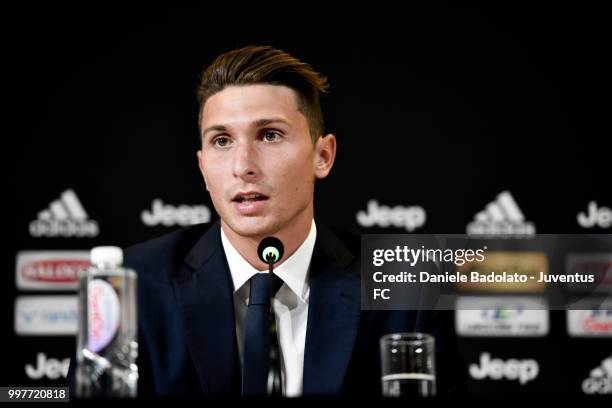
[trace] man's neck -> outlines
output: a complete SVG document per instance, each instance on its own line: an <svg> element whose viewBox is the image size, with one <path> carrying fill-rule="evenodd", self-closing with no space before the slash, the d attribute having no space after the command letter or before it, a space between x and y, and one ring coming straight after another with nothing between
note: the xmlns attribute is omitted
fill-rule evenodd
<svg viewBox="0 0 612 408"><path fill-rule="evenodd" d="M303 212L297 217L289 225L273 234L276 238L280 239L284 246L284 253L283 258L280 263L274 264L277 268L296 251L306 239L312 226L313 214L313 210L311 209ZM265 270L269 267L260 260L257 254L257 250L260 242L266 236L256 237L247 237L239 235L234 231L221 219L221 228L230 242L238 252L250 265L259 270Z"/></svg>

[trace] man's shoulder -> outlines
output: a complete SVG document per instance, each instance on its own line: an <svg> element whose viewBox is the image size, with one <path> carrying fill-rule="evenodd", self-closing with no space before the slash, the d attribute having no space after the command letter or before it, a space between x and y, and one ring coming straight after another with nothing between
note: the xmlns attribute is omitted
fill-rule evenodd
<svg viewBox="0 0 612 408"><path fill-rule="evenodd" d="M353 255L357 255L360 253L361 245L361 236L356 233L343 228L327 224L323 224L320 226L325 227L331 231L335 236Z"/></svg>
<svg viewBox="0 0 612 408"><path fill-rule="evenodd" d="M361 239L360 235L347 229L336 226L332 224L317 223L317 243L315 247L316 254L316 260L324 262L332 262L337 263L352 274L358 275L361 272L359 267L360 263Z"/></svg>
<svg viewBox="0 0 612 408"><path fill-rule="evenodd" d="M185 258L196 244L209 229L215 225L214 223L208 223L204 224L198 224L182 228L152 239L132 245L124 249L125 265L137 270L140 273L156 273L153 271L161 271L168 268L175 268L181 265Z"/></svg>

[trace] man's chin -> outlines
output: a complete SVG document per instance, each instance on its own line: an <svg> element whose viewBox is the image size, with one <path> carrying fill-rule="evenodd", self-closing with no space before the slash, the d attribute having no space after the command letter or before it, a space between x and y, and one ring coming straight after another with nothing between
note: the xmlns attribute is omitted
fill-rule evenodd
<svg viewBox="0 0 612 408"><path fill-rule="evenodd" d="M245 237L258 238L269 235L275 232L275 228L274 223L264 217L241 217L238 219L234 219L226 222L233 232L241 236Z"/></svg>

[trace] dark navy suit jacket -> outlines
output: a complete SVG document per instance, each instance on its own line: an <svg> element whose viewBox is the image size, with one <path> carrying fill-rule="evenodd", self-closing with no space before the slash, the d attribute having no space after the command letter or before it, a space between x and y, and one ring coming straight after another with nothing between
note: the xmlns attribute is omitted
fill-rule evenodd
<svg viewBox="0 0 612 408"><path fill-rule="evenodd" d="M188 227L127 249L124 263L138 272L139 353L139 397L240 394L240 369L234 316L232 280L220 237L219 221L213 224L204 224ZM464 391L463 365L458 355L450 312L414 311L361 311L361 297L359 240L342 239L321 223L317 223L317 235L309 273L310 292L303 374L303 395L353 394L379 395L381 391L380 373L379 340L382 335L393 332L428 332L436 337L438 394L459 393Z"/></svg>

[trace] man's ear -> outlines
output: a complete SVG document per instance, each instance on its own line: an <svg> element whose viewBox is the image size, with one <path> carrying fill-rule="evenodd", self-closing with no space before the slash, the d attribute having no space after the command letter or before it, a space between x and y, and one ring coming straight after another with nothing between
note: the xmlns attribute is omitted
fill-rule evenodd
<svg viewBox="0 0 612 408"><path fill-rule="evenodd" d="M329 174L334 163L336 154L336 138L332 133L319 137L315 144L314 173L316 178L323 179Z"/></svg>
<svg viewBox="0 0 612 408"><path fill-rule="evenodd" d="M203 160L203 155L202 150L198 150L197 153L198 164L201 174L203 178L206 190L208 191L208 186L206 182L206 178L203 164L204 158Z"/></svg>

